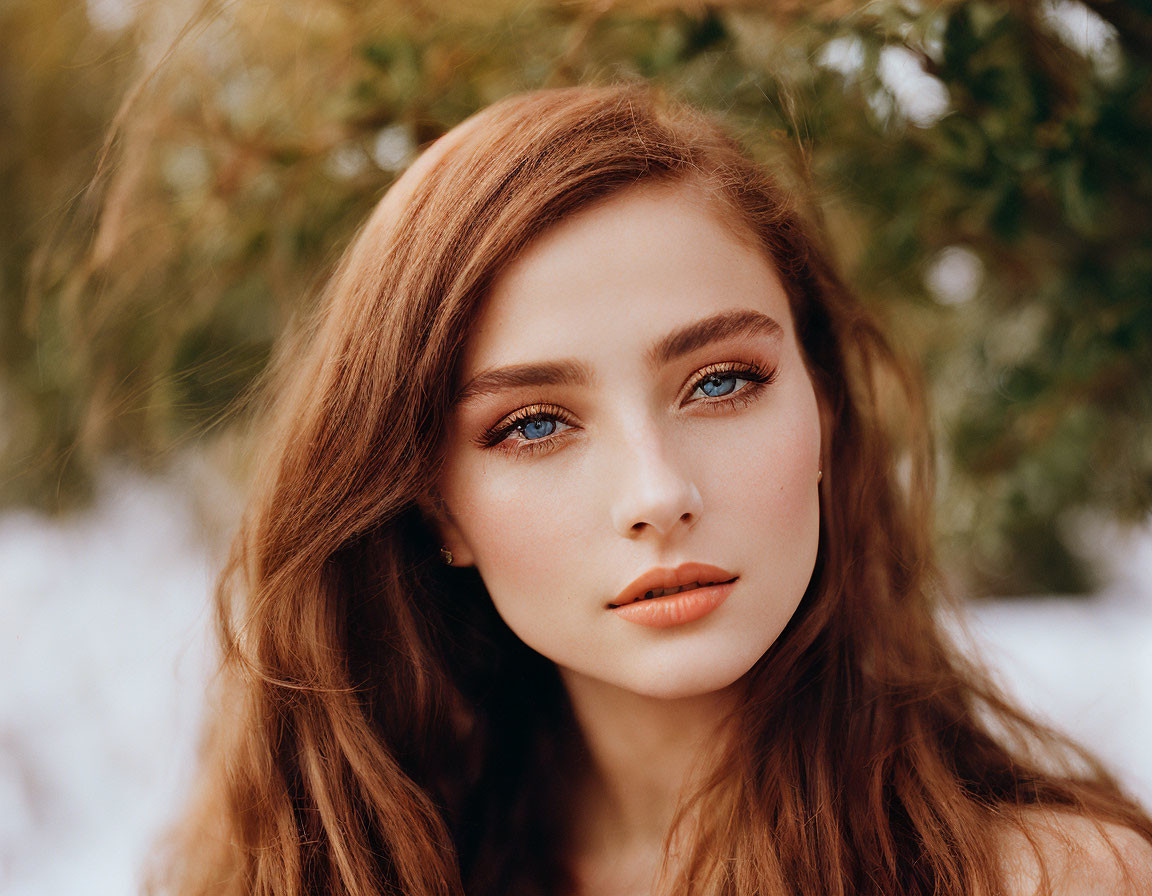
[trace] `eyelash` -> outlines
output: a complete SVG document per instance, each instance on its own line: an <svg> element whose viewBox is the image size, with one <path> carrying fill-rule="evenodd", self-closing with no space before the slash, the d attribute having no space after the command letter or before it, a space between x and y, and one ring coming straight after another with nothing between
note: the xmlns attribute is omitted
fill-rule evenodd
<svg viewBox="0 0 1152 896"><path fill-rule="evenodd" d="M504 447L507 437L519 427L539 419L552 419L571 425L566 413L557 407L548 405L532 405L503 420L477 438L479 447L490 448L517 456L542 454L553 449L559 440L555 435L539 439L516 440L513 447ZM698 371L690 395L695 392L710 376L734 376L747 382L745 386L725 396L703 399L704 406L713 408L748 406L766 386L776 380L777 368L766 369L755 362L726 362L709 366Z"/></svg>

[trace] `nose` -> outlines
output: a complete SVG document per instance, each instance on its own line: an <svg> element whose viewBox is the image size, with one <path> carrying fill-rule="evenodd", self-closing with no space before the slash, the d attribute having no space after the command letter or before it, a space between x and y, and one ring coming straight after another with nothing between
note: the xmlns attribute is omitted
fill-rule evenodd
<svg viewBox="0 0 1152 896"><path fill-rule="evenodd" d="M635 434L613 459L614 475L609 479L614 490L612 498L612 525L625 538L635 538L649 531L662 536L670 535L677 527L690 528L699 518L703 508L702 496L691 477L663 439L654 430L648 429L643 433Z"/></svg>

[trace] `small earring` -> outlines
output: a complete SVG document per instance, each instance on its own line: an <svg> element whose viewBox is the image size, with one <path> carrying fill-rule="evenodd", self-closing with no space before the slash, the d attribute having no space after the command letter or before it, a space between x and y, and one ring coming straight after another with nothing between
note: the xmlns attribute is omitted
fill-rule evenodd
<svg viewBox="0 0 1152 896"><path fill-rule="evenodd" d="M451 566L453 562L453 554L445 547L440 548L440 554L442 559L445 564Z"/></svg>
<svg viewBox="0 0 1152 896"><path fill-rule="evenodd" d="M818 469L817 479L818 484L822 479L823 473L822 469L821 468L819 471Z"/></svg>

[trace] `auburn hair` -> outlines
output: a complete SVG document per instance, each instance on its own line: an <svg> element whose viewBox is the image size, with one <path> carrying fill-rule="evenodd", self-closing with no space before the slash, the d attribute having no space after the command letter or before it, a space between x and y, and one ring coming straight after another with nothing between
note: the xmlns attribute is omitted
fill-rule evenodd
<svg viewBox="0 0 1152 896"><path fill-rule="evenodd" d="M670 892L689 894L991 894L1002 892L1000 844L1008 829L1029 837L1029 810L1046 807L1125 826L1152 842L1152 823L1092 758L1016 710L953 646L940 625L945 593L933 559L931 450L918 377L839 278L795 200L713 121L641 84L541 91L504 99L453 131L382 201L338 266L313 327L287 351L275 386L258 481L216 593L223 668L197 798L174 841L161 885L177 894L480 896L565 893L574 885L565 857L565 776L580 737L554 665L522 644L499 618L476 571L443 566L431 526L419 509L439 471L441 440L469 330L496 276L554 223L639 183L692 184L719 200L733 227L758 244L779 272L826 423L820 542L811 582L787 629L742 680L747 689L713 772L680 808L697 817L695 836L665 880Z"/></svg>

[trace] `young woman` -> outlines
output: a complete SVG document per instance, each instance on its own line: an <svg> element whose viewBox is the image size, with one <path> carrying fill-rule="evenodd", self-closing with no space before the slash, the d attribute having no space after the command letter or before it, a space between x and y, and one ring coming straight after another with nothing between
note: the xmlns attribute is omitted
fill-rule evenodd
<svg viewBox="0 0 1152 896"><path fill-rule="evenodd" d="M915 378L841 282L787 195L708 120L639 86L547 91L507 99L477 115L434 144L386 195L341 264L305 350L288 350L262 473L218 595L225 695L213 728L204 786L172 865L174 891L189 894L886 894L1136 893L1152 887L1152 823L1091 760L1013 710L950 646L937 621L941 595L931 553L929 452Z"/></svg>

